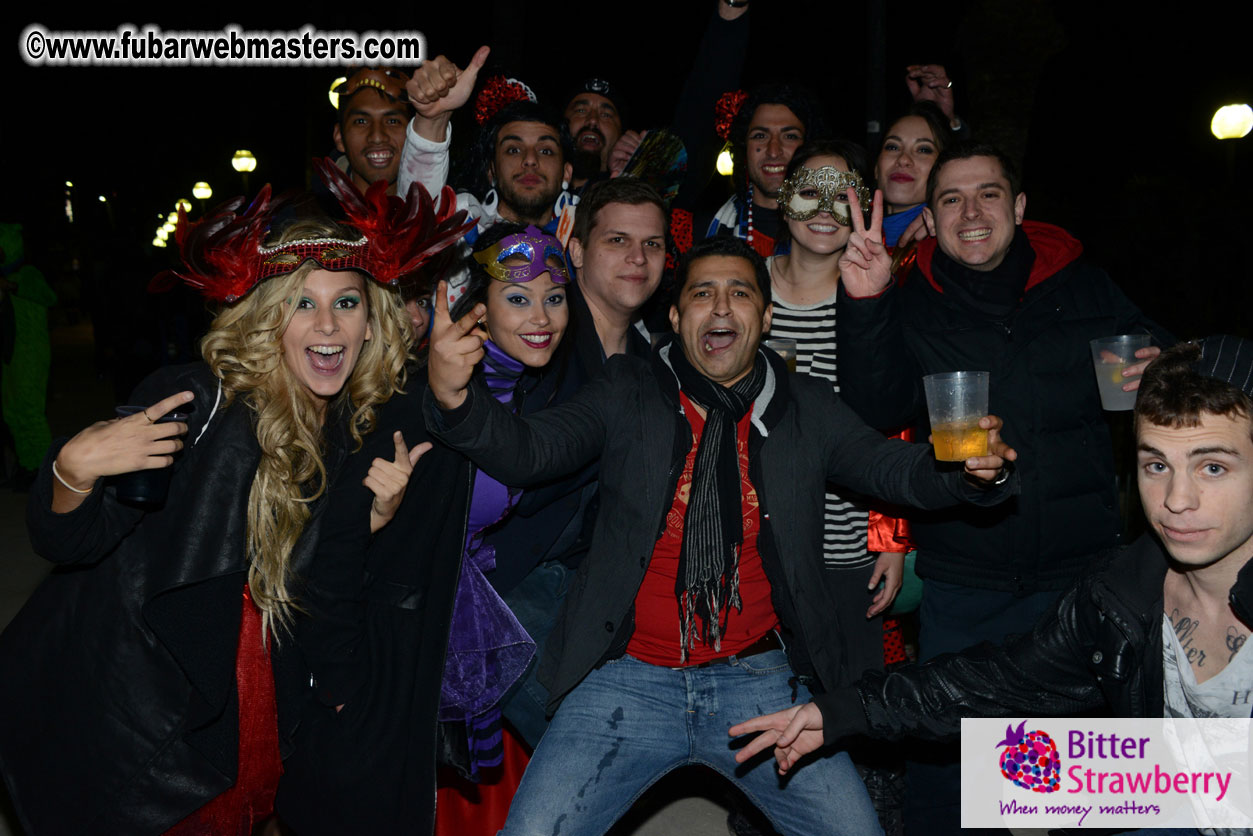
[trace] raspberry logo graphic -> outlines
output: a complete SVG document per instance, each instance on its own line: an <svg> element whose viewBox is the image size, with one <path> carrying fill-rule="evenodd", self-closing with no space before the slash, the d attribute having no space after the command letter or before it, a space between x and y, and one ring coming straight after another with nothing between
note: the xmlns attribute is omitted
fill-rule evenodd
<svg viewBox="0 0 1253 836"><path fill-rule="evenodd" d="M996 745L1005 747L1001 753L999 762L1003 776L1015 784L1033 792L1050 793L1059 790L1060 772L1060 760L1056 744L1046 732L1039 730L1025 731L1025 719L1015 730L1011 723L1006 730L1006 738Z"/></svg>

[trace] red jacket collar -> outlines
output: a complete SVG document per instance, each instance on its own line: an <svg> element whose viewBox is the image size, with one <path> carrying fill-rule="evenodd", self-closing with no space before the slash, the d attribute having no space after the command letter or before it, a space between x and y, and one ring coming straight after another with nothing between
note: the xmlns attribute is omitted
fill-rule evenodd
<svg viewBox="0 0 1253 836"><path fill-rule="evenodd" d="M1038 221L1023 220L1022 227L1036 256L1025 289L1029 289L1048 278L1076 259L1083 251L1082 244L1062 228ZM917 244L917 267L936 290L942 294L943 290L933 277L932 262L937 246L937 238L928 238Z"/></svg>

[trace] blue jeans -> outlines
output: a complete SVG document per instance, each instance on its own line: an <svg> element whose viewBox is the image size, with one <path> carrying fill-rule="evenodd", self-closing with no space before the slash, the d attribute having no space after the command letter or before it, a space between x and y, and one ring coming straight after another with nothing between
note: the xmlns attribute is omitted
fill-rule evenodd
<svg viewBox="0 0 1253 836"><path fill-rule="evenodd" d="M782 781L775 771L773 757L762 756L742 766L734 762L735 751L744 741L733 742L726 732L735 723L807 701L810 693L800 684L794 693L785 652L774 650L716 666L675 670L624 656L591 672L564 700L527 769L513 802L502 836L602 836L658 778L678 767L698 763L715 770L740 788L782 834L881 834L874 808L846 752L811 757Z"/></svg>

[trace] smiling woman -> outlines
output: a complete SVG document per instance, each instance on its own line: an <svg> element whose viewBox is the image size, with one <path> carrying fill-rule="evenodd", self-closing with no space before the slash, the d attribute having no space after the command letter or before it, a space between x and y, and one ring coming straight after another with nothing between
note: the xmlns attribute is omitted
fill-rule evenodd
<svg viewBox="0 0 1253 836"><path fill-rule="evenodd" d="M535 644L488 581L495 567L496 551L485 539L516 507L521 494L440 444L417 463L411 480L428 488L405 493L392 520L371 537L363 522L376 495L363 483L379 463L428 440L420 410L427 388L424 369L412 386L379 411L378 430L360 451L350 456L331 491L316 560L304 578L308 607L296 637L318 683L318 706L306 720L296 753L288 760L277 804L284 821L304 836L353 832L431 832L436 760L476 777L505 758L499 702L531 662ZM470 279L460 290L452 313L469 332L476 377L495 399L520 412L542 399L541 377L564 341L569 319L566 291L569 281L560 242L536 228L500 222L481 234L467 263ZM444 285L437 290L432 343L449 320ZM440 789L440 818L450 823L460 805L444 803L454 789ZM312 330L309 340L322 341L333 317L319 308L322 330ZM337 291L330 289L322 304L334 305ZM490 815L478 807L469 816Z"/></svg>
<svg viewBox="0 0 1253 836"><path fill-rule="evenodd" d="M311 694L308 673L290 641L294 614L305 606L299 578L311 556L328 484L342 461L374 429L377 409L400 389L411 334L397 293L387 286L460 237L463 216L436 215L425 192L391 204L380 182L366 202L336 168L323 168L352 225L307 217L298 206L284 205L284 224L266 186L245 212L237 199L190 226L183 217L177 239L186 268L175 275L222 306L202 344L203 363L160 371L139 386L129 415L95 424L52 448L31 495L27 524L37 552L74 570L52 573L0 638L0 677L11 686L0 690L0 766L29 832L106 832L148 834L246 834L272 811L284 751ZM133 482L165 476L165 488L149 488L144 505L128 499ZM114 674L96 677L103 660Z"/></svg>

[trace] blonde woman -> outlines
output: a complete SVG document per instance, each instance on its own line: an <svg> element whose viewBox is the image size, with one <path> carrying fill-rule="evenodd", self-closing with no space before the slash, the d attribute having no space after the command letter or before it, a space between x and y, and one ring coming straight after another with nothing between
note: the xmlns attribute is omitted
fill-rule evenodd
<svg viewBox="0 0 1253 836"><path fill-rule="evenodd" d="M442 246L440 233L460 220L414 212L403 229L391 229L346 205L353 226L303 221L267 235L272 214L267 188L242 216L234 203L178 236L187 270L179 276L224 306L201 345L205 363L157 372L136 390L134 415L94 424L50 451L32 493L27 523L36 551L59 565L0 638L0 765L26 830L41 832L246 834L271 811L283 754L310 688L287 630L301 603L299 577L312 552L327 484L340 463L374 427L376 408L400 389L411 336L398 293L385 285ZM171 474L163 502L140 509L123 500L137 472L164 470ZM371 523L377 527L392 511L390 490L413 465L408 454L384 465Z"/></svg>

